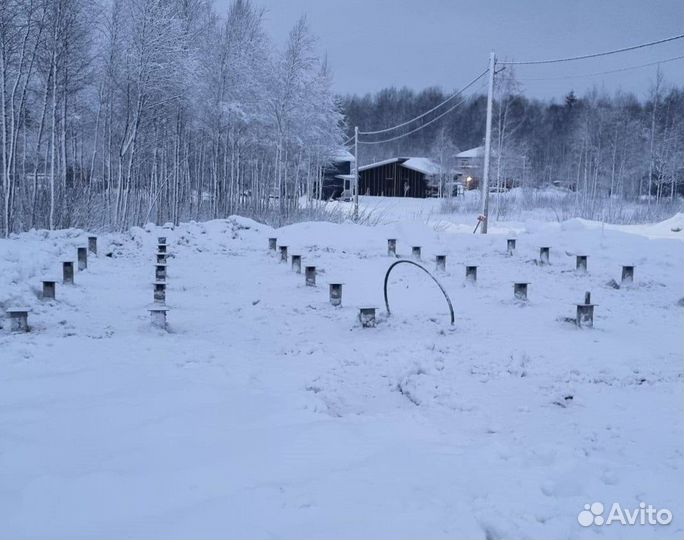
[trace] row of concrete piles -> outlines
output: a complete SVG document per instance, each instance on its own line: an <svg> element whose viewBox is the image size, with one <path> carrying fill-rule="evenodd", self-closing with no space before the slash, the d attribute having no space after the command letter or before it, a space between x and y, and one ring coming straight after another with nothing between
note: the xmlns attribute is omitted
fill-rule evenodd
<svg viewBox="0 0 684 540"><path fill-rule="evenodd" d="M24 333L30 331L28 316L30 309L26 307L15 307L5 310L10 320L10 331L14 333ZM97 255L97 236L88 236L88 243L87 247L77 247L77 265L78 271L83 271L87 269L88 265L88 252ZM62 262L62 285L74 285L74 261L70 260ZM57 281L53 280L42 280L42 288L41 297L45 300L56 300Z"/></svg>
<svg viewBox="0 0 684 540"><path fill-rule="evenodd" d="M343 282L332 282L328 284L329 288L329 301L332 306L338 307L342 305L342 298ZM376 323L375 312L376 308L372 307L361 307L359 310L359 319L363 327L374 327ZM268 239L269 245L269 250L279 254L280 263L288 264L288 245L277 245L277 238L272 237ZM317 273L315 265L304 265L304 277L306 286L315 287ZM298 274L302 274L302 256L298 254L292 254L289 259L292 271Z"/></svg>
<svg viewBox="0 0 684 540"><path fill-rule="evenodd" d="M593 327L593 317L595 304L591 304L591 293L587 290L583 302L576 304L577 309L575 323L580 327ZM362 306L359 310L359 318L363 327L370 327L375 326L375 308ZM513 282L513 295L515 300L523 302L528 301L528 287L531 282ZM329 283L329 302L334 306L340 306L342 301L342 283ZM279 251L281 262L288 263L288 245L277 245L277 238L271 237L269 241L269 249L274 252ZM634 266L625 264L622 268L621 285L631 285L634 280ZM538 265L543 266L550 265L551 246L540 246L539 259L534 261ZM474 285L477 281L477 265L465 265L465 282ZM316 266L305 266L305 284L309 286L316 286ZM588 255L576 255L576 265L575 270L579 273L588 273ZM437 254L435 258L435 271L445 273L447 258L446 254ZM387 243L387 256L397 258L397 238L388 238ZM297 273L301 273L302 262L301 255L291 255L291 269ZM514 256L517 246L517 240L509 237L506 241L506 256ZM411 252L412 258L417 261L422 261L422 246L411 246Z"/></svg>
<svg viewBox="0 0 684 540"><path fill-rule="evenodd" d="M150 316L152 325L163 330L167 328L167 315L169 308L166 304L167 278L167 267L169 254L167 241L167 237L158 237L157 248L155 255L155 279L153 282L153 303L148 309Z"/></svg>
<svg viewBox="0 0 684 540"><path fill-rule="evenodd" d="M591 293L587 291L584 298L584 302L576 304L577 310L575 321L578 327L593 327L593 317L595 304L591 304ZM514 282L513 287L514 299L521 301L527 301L529 282ZM622 265L621 286L628 286L634 283L634 265ZM551 247L542 245L539 249L539 259L534 261L541 266L550 265L550 257ZM575 270L579 273L588 273L588 255L576 255ZM477 266L465 265L465 276L466 282L474 284L477 280ZM517 243L516 238L507 238L506 243L506 255L511 257L515 254ZM396 257L397 240L391 237L387 242L387 256ZM446 268L446 255L436 255L435 262L437 272L443 272ZM411 251L413 259L421 261L421 246L412 246ZM614 286L619 287L613 280Z"/></svg>

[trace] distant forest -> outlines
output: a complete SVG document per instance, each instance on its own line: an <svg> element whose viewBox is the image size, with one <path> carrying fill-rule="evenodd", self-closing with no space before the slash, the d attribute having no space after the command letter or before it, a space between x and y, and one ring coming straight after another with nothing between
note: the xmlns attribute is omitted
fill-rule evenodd
<svg viewBox="0 0 684 540"><path fill-rule="evenodd" d="M522 93L514 75L498 76L494 107L492 175L493 183L514 180L517 184L542 185L555 182L571 189L632 198L650 193L654 198L673 198L682 191L682 141L683 93L681 88L666 88L659 73L646 100L625 92L610 95L594 90L578 97L571 89L559 102L530 99ZM416 133L385 144L359 146L359 160L362 164L395 156L428 156L448 167L456 167L453 157L457 152L484 144L486 96L478 93L471 96L452 112ZM434 107L450 95L435 87L418 92L405 88L387 88L373 95L341 97L342 108L347 120L347 135L352 137L355 124L367 132L398 124ZM388 134L366 136L364 140L379 140L404 133L439 114L439 110L412 125Z"/></svg>

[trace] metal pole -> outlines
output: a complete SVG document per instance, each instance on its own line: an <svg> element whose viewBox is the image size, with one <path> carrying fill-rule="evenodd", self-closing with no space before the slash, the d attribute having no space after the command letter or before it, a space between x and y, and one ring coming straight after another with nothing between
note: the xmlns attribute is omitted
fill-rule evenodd
<svg viewBox="0 0 684 540"><path fill-rule="evenodd" d="M354 221L358 221L359 215L358 189L359 185L358 166L358 126L355 126L354 141L354 147L355 169L354 167L355 175L355 185L354 208Z"/></svg>
<svg viewBox="0 0 684 540"><path fill-rule="evenodd" d="M488 226L489 200L489 181L490 163L491 141L493 100L494 82L494 74L496 58L494 52L492 51L489 58L489 70L486 121L484 160L482 190L482 215L486 216L481 226L481 233L486 235Z"/></svg>

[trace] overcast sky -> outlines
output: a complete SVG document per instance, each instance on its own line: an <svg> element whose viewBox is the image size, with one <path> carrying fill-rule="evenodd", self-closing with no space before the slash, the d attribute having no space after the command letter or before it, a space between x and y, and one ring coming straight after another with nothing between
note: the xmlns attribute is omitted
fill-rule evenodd
<svg viewBox="0 0 684 540"><path fill-rule="evenodd" d="M683 33L683 0L320 0L252 0L255 4L266 9L266 28L276 45L283 44L291 27L301 14L306 14L312 30L318 37L321 52L326 52L334 74L335 88L340 93L360 93L373 92L388 86L407 86L418 90L433 85L448 90L461 87L486 68L489 53L493 48L500 59L529 60L574 56L629 46ZM579 94L594 85L612 92L619 89L645 96L655 76L657 66L599 75L594 73L637 66L682 55L682 39L666 44L603 58L545 66L516 67L516 73L527 95L546 98L563 96L572 88ZM682 59L661 64L667 83L682 86ZM215 0L219 12L224 12L230 0Z"/></svg>

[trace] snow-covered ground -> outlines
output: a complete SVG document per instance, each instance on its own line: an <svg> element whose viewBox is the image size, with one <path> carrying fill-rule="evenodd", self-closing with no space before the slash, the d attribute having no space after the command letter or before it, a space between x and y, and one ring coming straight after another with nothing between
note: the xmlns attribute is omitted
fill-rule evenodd
<svg viewBox="0 0 684 540"><path fill-rule="evenodd" d="M39 300L40 279L61 276L60 261L75 258L76 246L85 245L85 231L31 232L0 242L0 307L30 306L30 334L10 334L5 320L0 331L0 538L96 537L215 538L222 537L427 538L681 538L683 531L682 441L683 241L681 214L666 224L620 227L582 221L493 224L487 236L470 234L475 223L433 219L415 203L374 228L349 224L303 223L276 230L242 218L185 224L173 230L150 227L122 235L100 235L99 253L71 287L58 284L55 302ZM638 509L641 502L673 511L671 525L581 527L576 516L593 501ZM401 257L420 244L426 267L433 271L435 254L447 254L447 271L436 274L453 301L457 321L451 327L445 298L427 275L411 265L397 265L389 282L391 317L385 314L382 283L390 263L385 241L396 236ZM151 327L146 309L152 300L153 256L159 234L169 238L169 333ZM303 278L266 249L270 235L318 269L318 287L305 287ZM567 322L588 290L597 306L594 329L580 329ZM360 327L358 306L380 307L377 328ZM637 265L634 286L615 289L623 263ZM342 308L328 304L328 282L344 281ZM513 300L512 282L530 281L528 303ZM464 264L478 265L478 285L464 284ZM575 273L575 254L589 255L589 274ZM535 264L542 245L551 246L551 265ZM506 237L517 237L517 253L506 257Z"/></svg>
<svg viewBox="0 0 684 540"><path fill-rule="evenodd" d="M480 193L474 190L450 199L435 198L419 200L411 198L396 198L359 196L362 222L373 224L385 224L408 220L426 223L436 226L448 226L457 223L467 225L462 230L472 229L474 218L481 209ZM504 193L490 193L490 228L501 226L505 229L532 222L557 222L577 215L575 208L576 202L574 193L551 187L533 189L514 188ZM617 199L611 202L603 199L604 207L595 209L596 214L602 215L602 220L611 223L625 223L638 224L656 220L654 216L670 216L666 211L674 212L682 208L683 200L679 199L674 201L666 201L660 205L654 205L649 211L646 205ZM348 202L332 201L325 206L332 211L339 211L344 215L352 216L353 204ZM655 225L664 229L669 237L673 236L671 219ZM681 212L673 219L681 231L682 219ZM632 225L637 232L644 234L643 225ZM618 230L629 231L630 227L618 226ZM305 205L307 200L303 197L300 204ZM602 225L594 221L594 225Z"/></svg>

